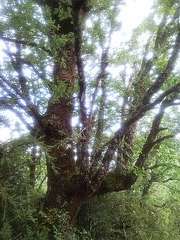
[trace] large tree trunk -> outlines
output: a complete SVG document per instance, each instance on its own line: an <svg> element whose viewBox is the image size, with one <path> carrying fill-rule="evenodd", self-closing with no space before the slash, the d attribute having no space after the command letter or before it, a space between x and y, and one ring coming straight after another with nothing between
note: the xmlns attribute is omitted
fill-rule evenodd
<svg viewBox="0 0 180 240"><path fill-rule="evenodd" d="M91 195L91 191L88 185L88 179L82 174L80 174L80 169L75 162L72 137L72 126L71 124L73 112L73 90L75 78L78 59L77 52L73 38L68 36L68 34L76 31L71 18L67 18L59 20L57 9L59 6L59 1L55 0L53 4L49 1L45 1L51 9L51 16L56 26L60 25L60 29L52 29L48 39L56 46L56 54L54 64L54 78L52 96L51 101L50 99L46 113L43 117L41 129L44 136L44 142L48 148L47 172L48 178L48 188L45 203L45 208L55 208L60 209L64 206L68 212L69 210L70 222L74 225L82 203ZM67 35L67 43L63 46L59 46L54 42L53 37L55 34L55 38ZM87 1L73 2L75 11L77 11L77 19L81 9ZM62 6L66 12L68 6L65 1ZM59 91L60 95L56 94L56 90ZM65 65L61 63L65 60ZM43 1L39 2L44 5Z"/></svg>
<svg viewBox="0 0 180 240"><path fill-rule="evenodd" d="M64 57L62 52L58 51L55 59L54 68L54 84L55 88L62 88L64 95L58 98L55 92L50 101L46 112L42 120L42 131L44 135L44 142L47 147L47 165L48 187L44 207L48 209L54 208L58 209L65 208L69 213L69 220L74 226L82 203L89 197L90 193L86 179L79 174L79 169L76 165L74 154L74 150L72 138L72 126L73 104L73 89L75 77L76 66L74 62L75 56L74 47L73 43L69 41L63 48L63 52L68 56L68 58L64 67L62 67L62 58Z"/></svg>
<svg viewBox="0 0 180 240"><path fill-rule="evenodd" d="M62 54L59 52L56 57L54 69L54 86L57 88L62 87L60 86L66 87L67 94L56 100L53 95L50 101L47 111L44 117L43 116L42 126L44 137L44 141L48 148L47 172L48 174L48 188L45 205L49 208L52 207L58 208L63 205L65 201L70 201L71 199L67 192L72 176L76 174L76 169L74 159L73 146L72 139L72 129L71 122L73 111L73 106L72 97L70 93L69 93L75 78L75 65L71 62L66 61L66 66L63 68L61 63L62 59ZM65 47L64 50L70 57L74 58L74 49L72 43L68 43Z"/></svg>
<svg viewBox="0 0 180 240"><path fill-rule="evenodd" d="M47 4L51 11L51 17L54 22L55 27L51 29L49 35L49 40L56 51L54 59L53 84L52 85L52 95L47 108L46 112L42 118L40 129L43 136L43 141L47 148L47 167L48 187L44 207L47 209L55 208L60 209L67 203L66 208L71 212L70 216L73 222L79 211L80 205L80 201L76 199L74 194L75 190L73 190L75 187L72 180L76 178L77 172L74 157L72 135L72 128L71 123L73 111L73 97L72 97L75 78L75 55L73 39L70 39L67 35L67 42L63 45L59 46L55 39L59 38L73 32L72 18L66 18L60 21L57 11L60 3L57 0L53 1L36 1L43 6ZM63 7L65 12L67 7L65 1L61 7ZM76 184L76 188L78 188L78 184Z"/></svg>

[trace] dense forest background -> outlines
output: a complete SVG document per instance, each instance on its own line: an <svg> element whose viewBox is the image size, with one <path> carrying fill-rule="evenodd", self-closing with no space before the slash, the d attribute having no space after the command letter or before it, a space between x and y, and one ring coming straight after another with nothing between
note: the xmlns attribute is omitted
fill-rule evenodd
<svg viewBox="0 0 180 240"><path fill-rule="evenodd" d="M180 114L180 70L179 66L180 36L180 0L155 0L149 14L133 32L130 40L122 37L123 24L121 16L122 9L126 7L126 1L114 0L103 1L97 0L52 1L42 0L4 0L0 5L0 95L1 127L13 129L20 134L16 137L0 143L0 240L63 239L119 239L132 240L147 239L180 240L180 218L179 214L180 202L180 142L179 138L180 130L179 118ZM11 113L16 115L15 121L8 119Z"/></svg>

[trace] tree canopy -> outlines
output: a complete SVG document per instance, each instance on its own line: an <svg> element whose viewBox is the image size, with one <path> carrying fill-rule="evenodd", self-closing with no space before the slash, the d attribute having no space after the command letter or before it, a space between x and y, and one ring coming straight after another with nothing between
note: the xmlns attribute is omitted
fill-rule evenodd
<svg viewBox="0 0 180 240"><path fill-rule="evenodd" d="M119 0L102 1L98 0L63 0L59 1L37 0L4 0L0 5L1 18L0 29L1 50L3 54L0 69L0 97L1 111L9 110L14 112L34 140L43 149L47 167L47 192L44 203L44 209L61 209L65 204L70 217L70 223L75 224L79 212L83 203L94 196L112 192L116 192L130 189L137 181L142 172L149 174L149 178L144 190L144 194L148 191L153 182L158 181L163 170L168 173L162 181L173 180L171 167L179 168L178 160L170 160L172 154L176 155L178 141L172 139L179 133L180 75L179 63L180 33L179 1L169 0L156 0L149 15L133 32L131 39L123 42L118 38L119 46L113 47L111 39L121 33L121 23L119 19L124 2Z"/></svg>

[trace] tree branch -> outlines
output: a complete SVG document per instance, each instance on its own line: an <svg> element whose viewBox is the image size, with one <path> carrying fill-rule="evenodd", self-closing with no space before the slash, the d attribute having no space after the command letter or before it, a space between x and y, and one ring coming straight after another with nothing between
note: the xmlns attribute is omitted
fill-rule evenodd
<svg viewBox="0 0 180 240"><path fill-rule="evenodd" d="M99 85L101 79L105 78L107 76L106 69L107 65L108 67L108 58L109 46L104 50L106 51L102 51L101 62L101 67L100 72L97 78L96 79L96 84L95 89L93 94L91 103L90 108L89 118L92 119L93 111L94 104L96 99L97 94Z"/></svg>
<svg viewBox="0 0 180 240"><path fill-rule="evenodd" d="M173 93L177 93L177 95L180 91L180 83L177 84L160 95L155 101L140 108L140 105L132 112L130 117L125 123L126 126L128 126L138 120L143 117L146 112L152 109L157 105L162 102L164 98L169 96L169 95ZM171 103L170 106L175 105L179 105L179 103ZM117 133L121 130L118 130L116 134L119 134Z"/></svg>
<svg viewBox="0 0 180 240"><path fill-rule="evenodd" d="M8 108L11 112L15 113L15 114L19 119L32 134L33 132L33 128L26 120L23 116L23 113L18 111L17 109L13 108L13 106L12 105L8 105L8 107L6 104L6 110L8 110Z"/></svg>
<svg viewBox="0 0 180 240"><path fill-rule="evenodd" d="M40 49L47 53L51 56L52 56L52 54L51 50L47 49L44 47L38 46L38 44L34 43L27 42L23 40L11 39L13 38L5 37L3 35L1 31L0 33L0 39L4 41L13 43L17 44L21 44L26 46L35 47Z"/></svg>
<svg viewBox="0 0 180 240"><path fill-rule="evenodd" d="M73 8L73 18L74 26L75 46L75 50L78 72L78 78L79 92L79 96L78 96L80 104L80 110L81 118L82 128L85 128L86 126L87 116L85 104L86 85L85 80L84 68L83 64L82 55L82 33L80 15L80 10L75 10L76 8L76 1L74 1Z"/></svg>
<svg viewBox="0 0 180 240"><path fill-rule="evenodd" d="M174 135L168 135L163 137L156 140L155 140L157 136L161 129L160 126L161 122L165 112L165 109L170 106L171 106L171 102L175 99L172 97L171 99L167 99L162 102L159 112L156 116L154 120L149 134L140 154L137 161L136 160L135 166L141 169L144 165L145 161L147 158L149 153L155 145L161 142L166 139L174 137Z"/></svg>
<svg viewBox="0 0 180 240"><path fill-rule="evenodd" d="M174 138L175 136L175 134L170 134L172 135L167 135L156 140L153 144L154 145L158 144L165 140L165 139Z"/></svg>
<svg viewBox="0 0 180 240"><path fill-rule="evenodd" d="M124 135L129 126L134 123L142 117L144 116L144 115L147 111L152 109L166 97L170 95L172 93L178 93L180 89L180 82L170 89L166 91L156 100L153 103L143 107L143 108L134 115L130 116L130 117L123 125L119 130L117 130L113 138L102 146L97 152L95 156L95 158L100 159L103 151L106 147L107 149L103 159L102 170L103 168L102 172L106 171L108 169L110 161L111 161L113 156L115 152L118 147L120 141L122 141ZM163 104L161 109L162 111L164 107L168 107L174 105L173 100L174 102L175 95L170 101L166 99ZM150 145L147 143L148 146L146 146L148 150L147 155L153 146L153 142L149 141ZM156 121L162 117L161 114L163 113L164 115L163 111L156 116L154 124L156 124ZM136 164L141 166L140 161ZM138 111L135 108L134 112ZM152 138L155 139L156 135ZM144 155L145 159L146 158L148 157ZM99 174L103 176L103 173ZM145 163L142 160L143 164ZM155 134L157 135L158 132ZM142 156L140 157L143 157L143 153ZM148 136L151 137L153 136Z"/></svg>
<svg viewBox="0 0 180 240"><path fill-rule="evenodd" d="M98 116L97 126L94 143L93 146L94 146L93 148L94 150L91 156L91 168L90 166L91 177L93 176L96 170L96 168L98 165L99 159L96 155L97 150L98 151L102 144L102 139L104 128L104 117L105 111L106 93L106 80L104 77L101 81L101 86L102 92L100 104Z"/></svg>
<svg viewBox="0 0 180 240"><path fill-rule="evenodd" d="M21 99L23 99L27 104L28 100L27 97L22 94L17 87L8 80L2 75L0 73L0 77L4 83L6 83L10 88L14 90L17 95L21 97Z"/></svg>
<svg viewBox="0 0 180 240"><path fill-rule="evenodd" d="M25 60L18 56L16 55L18 54L12 53L6 50L1 50L8 55L10 57L14 56L19 58L20 62L31 67L32 69L40 79L44 80L45 78L45 76L38 71L35 67L32 62ZM13 60L14 59L11 59L11 63Z"/></svg>
<svg viewBox="0 0 180 240"><path fill-rule="evenodd" d="M83 62L82 57L82 36L81 21L81 17L80 13L81 7L80 5L77 5L77 1L73 1L73 6L72 10L73 10L72 16L73 14L74 32L75 42L74 44L76 57L77 65L78 77L79 93L78 97L80 106L80 114L82 127L81 152L81 159L79 159L80 167L81 165L80 169L84 176L86 177L88 176L89 168L89 154L87 145L89 140L89 132L88 125L89 123L87 118L86 101L85 97L86 93L86 86L84 70Z"/></svg>
<svg viewBox="0 0 180 240"><path fill-rule="evenodd" d="M94 150L91 156L91 165L90 167L91 179L94 174L97 166L98 164L99 158L96 158L96 151L98 150L102 143L102 136L104 128L104 116L105 108L104 110L106 98L106 78L107 76L106 69L108 65L108 57L110 46L111 41L112 27L110 28L109 37L109 41L108 45L105 50L102 50L101 62L101 66L100 73L98 76L96 80L96 84L92 99L92 100L90 108L89 118L92 122L93 108L96 98L100 81L101 79L101 88L102 92L100 104L98 119L98 122L95 136L94 145Z"/></svg>
<svg viewBox="0 0 180 240"><path fill-rule="evenodd" d="M27 107L30 111L29 113L31 113L30 115L34 117L35 117L35 119L39 122L41 118L41 117L35 105L34 105L30 102L28 100L17 88L16 86L9 81L1 74L0 73L0 77L4 83L5 83L13 90L14 90L17 95L26 103ZM18 104L21 108L25 108L25 106L23 107L19 102ZM6 90L9 94L10 93L8 89L6 88L5 92ZM13 96L11 92L11 97L15 96L14 95Z"/></svg>
<svg viewBox="0 0 180 240"><path fill-rule="evenodd" d="M164 83L167 79L171 73L174 67L176 61L178 57L180 48L180 30L177 35L174 47L172 53L170 57L167 65L165 69L159 76L156 81L147 91L144 96L142 100L142 104L145 105L147 105L149 103L150 99L154 93L156 93Z"/></svg>

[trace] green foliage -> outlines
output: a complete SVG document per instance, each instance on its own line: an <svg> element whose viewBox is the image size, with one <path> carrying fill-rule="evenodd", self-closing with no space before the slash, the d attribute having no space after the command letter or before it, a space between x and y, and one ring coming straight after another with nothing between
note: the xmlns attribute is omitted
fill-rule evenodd
<svg viewBox="0 0 180 240"><path fill-rule="evenodd" d="M28 169L30 158L29 153L25 150L31 145L31 140L25 137L6 144L1 147L0 168L0 183L1 188L0 195L0 233L1 239L10 239L14 238L23 239L29 239L24 236L30 233L30 229L36 226L36 222L37 220L35 215L36 209L38 209L40 202L44 196L44 193L33 189L29 177L29 169ZM37 230L37 234L41 234L40 232L38 233L39 229L35 229ZM28 231L26 234L26 229ZM40 180L41 176L38 180ZM37 202L37 198L39 199Z"/></svg>
<svg viewBox="0 0 180 240"><path fill-rule="evenodd" d="M156 0L155 2L155 6L158 10L159 14L163 14L161 13L165 14L164 13L168 15L168 14L172 14L173 15L176 10L176 7L180 6L179 5L179 1L177 0ZM171 8L173 4L175 5L173 6L175 7Z"/></svg>
<svg viewBox="0 0 180 240"><path fill-rule="evenodd" d="M3 222L2 227L0 233L0 239L5 240L10 240L12 235L12 230L10 224L7 222Z"/></svg>
<svg viewBox="0 0 180 240"><path fill-rule="evenodd" d="M113 239L122 240L120 239L137 240L141 239L156 240L161 239L165 240L174 239L178 240L180 236L178 228L175 228L174 225L178 219L175 214L171 210L171 203L165 207L164 205L168 198L168 196L166 200L160 199L157 202L157 199L152 199L149 197L145 198L141 197L141 194L135 191L126 192L107 194L106 196L100 197L95 198L84 205L79 217L79 225L82 226L89 231L93 239ZM158 192L163 188L159 187Z"/></svg>
<svg viewBox="0 0 180 240"><path fill-rule="evenodd" d="M5 240L17 239L22 240L49 240L53 236L54 239L61 240L78 240L80 236L84 239L88 239L88 233L84 231L81 232L69 225L68 220L68 214L62 210L63 211L58 211L55 209L45 213L43 210L43 206L46 189L43 184L44 180L44 174L46 174L44 158L43 154L36 157L41 157L41 166L36 165L36 173L35 186L33 189L30 179L30 172L29 165L32 160L32 141L35 145L35 140L28 136L26 137L21 137L20 139L14 140L1 146L0 151L0 225L0 239Z"/></svg>
<svg viewBox="0 0 180 240"><path fill-rule="evenodd" d="M68 84L67 83L60 80L57 83L52 85L52 89L54 96L53 94L54 98L53 96L53 101L55 101L55 102L59 100L59 98L63 98L67 97L67 98L71 96L74 90L74 86L72 85L73 86L68 86ZM68 103L71 104L71 102Z"/></svg>

